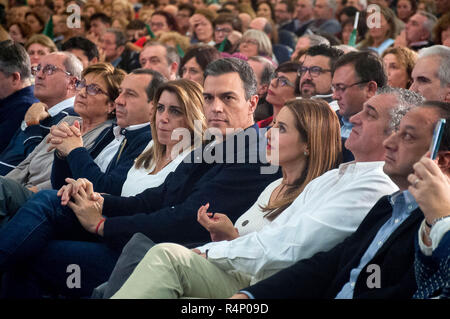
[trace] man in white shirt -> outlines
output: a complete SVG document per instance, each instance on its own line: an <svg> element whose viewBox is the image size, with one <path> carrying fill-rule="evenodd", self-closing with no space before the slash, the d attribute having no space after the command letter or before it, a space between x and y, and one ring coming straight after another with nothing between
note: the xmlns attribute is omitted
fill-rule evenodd
<svg viewBox="0 0 450 319"><path fill-rule="evenodd" d="M181 246L173 244L162 244L154 246L147 254L121 289L112 298L173 298L184 297L223 298L228 297L244 286L266 278L304 258L308 258L320 251L329 250L354 232L373 205L381 197L399 189L382 171L385 151L382 141L391 134L392 120L391 115L396 106L410 105L416 101L404 94L406 90L389 89L380 92L365 103L363 110L350 119L354 126L346 145L355 154L355 161L343 164L337 169L328 172L312 181L292 204L270 224L266 226L260 231L243 236L231 241L213 242L191 251Z"/></svg>

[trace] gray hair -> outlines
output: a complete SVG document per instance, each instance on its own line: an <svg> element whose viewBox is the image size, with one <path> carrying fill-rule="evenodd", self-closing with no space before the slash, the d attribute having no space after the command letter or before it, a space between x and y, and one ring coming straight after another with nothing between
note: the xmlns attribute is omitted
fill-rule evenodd
<svg viewBox="0 0 450 319"><path fill-rule="evenodd" d="M272 45L271 41L267 35L267 34L262 31L253 29L248 29L243 35L241 39L241 41L246 38L250 38L256 40L258 44L258 54L263 56L272 57L273 52L272 49Z"/></svg>
<svg viewBox="0 0 450 319"><path fill-rule="evenodd" d="M335 15L337 8L337 4L336 0L327 0L328 7L330 7L331 8L333 12L333 16Z"/></svg>
<svg viewBox="0 0 450 319"><path fill-rule="evenodd" d="M109 28L105 31L108 33L111 33L115 35L115 41L116 47L125 46L126 42L127 44L127 39L123 31L119 29L115 28Z"/></svg>
<svg viewBox="0 0 450 319"><path fill-rule="evenodd" d="M258 56L253 56L248 58L248 60L251 60L262 64L263 66L263 70L261 75L260 84L270 84L270 81L274 78L275 68L271 61L264 57Z"/></svg>
<svg viewBox="0 0 450 319"><path fill-rule="evenodd" d="M61 54L65 56L65 58L63 62L63 64L67 72L71 73L70 74L78 79L81 79L82 74L83 70L83 66L80 60L73 54L69 52L63 51L55 54Z"/></svg>
<svg viewBox="0 0 450 319"><path fill-rule="evenodd" d="M0 71L8 76L16 72L20 73L21 80L22 82L30 78L31 74L31 68L30 59L28 54L23 46L11 40L8 40L0 42Z"/></svg>
<svg viewBox="0 0 450 319"><path fill-rule="evenodd" d="M313 34L306 34L301 37L305 37L309 39L310 43L310 47L319 45L323 45L330 46L330 41L324 37L319 35Z"/></svg>
<svg viewBox="0 0 450 319"><path fill-rule="evenodd" d="M390 112L391 119L389 125L390 130L396 130L398 127L403 116L410 110L424 103L425 99L423 96L415 92L405 89L401 88L397 88L391 87L386 85L386 86L377 89L376 95L380 95L387 94L394 95L397 99L397 104Z"/></svg>
<svg viewBox="0 0 450 319"><path fill-rule="evenodd" d="M432 38L432 31L437 21L437 17L430 13L422 10L420 10L416 13L425 17L427 20L424 22L423 27L428 31L429 35L429 40L433 39Z"/></svg>
<svg viewBox="0 0 450 319"><path fill-rule="evenodd" d="M165 48L166 50L166 58L168 65L170 65L175 62L180 65L180 57L178 54L176 49L160 42L154 41L147 41L144 45L144 49L148 47L157 46L161 46Z"/></svg>
<svg viewBox="0 0 450 319"><path fill-rule="evenodd" d="M332 47L340 50L344 52L344 54L351 52L356 52L360 51L356 48L349 45L341 44L339 45L332 46Z"/></svg>
<svg viewBox="0 0 450 319"><path fill-rule="evenodd" d="M450 83L450 48L446 46L442 45L435 45L433 46L421 49L418 54L418 59L423 58L431 56L438 56L440 59L440 64L438 68L438 76L442 88Z"/></svg>

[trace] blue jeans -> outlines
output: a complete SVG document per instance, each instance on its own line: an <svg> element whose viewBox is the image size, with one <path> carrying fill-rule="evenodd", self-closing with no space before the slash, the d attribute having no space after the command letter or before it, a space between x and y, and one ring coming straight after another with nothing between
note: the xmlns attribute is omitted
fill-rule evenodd
<svg viewBox="0 0 450 319"><path fill-rule="evenodd" d="M0 273L4 273L2 287L2 295L8 297L26 297L30 298L42 296L43 290L48 293L73 297L90 296L94 287L107 280L119 256L119 252L114 251L99 241L99 238L89 233L81 226L73 212L67 207L60 205L60 198L56 196L56 191L41 191L23 205L11 220L0 229ZM75 272L79 272L79 287L70 288L78 281L73 277Z"/></svg>

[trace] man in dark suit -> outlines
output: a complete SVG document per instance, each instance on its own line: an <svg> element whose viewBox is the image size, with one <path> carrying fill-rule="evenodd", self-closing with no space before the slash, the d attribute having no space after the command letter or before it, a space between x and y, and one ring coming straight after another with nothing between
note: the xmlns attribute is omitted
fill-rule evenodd
<svg viewBox="0 0 450 319"><path fill-rule="evenodd" d="M34 85L32 85L30 80L31 76L31 68L29 56L23 46L12 41L4 41L0 43L0 137L0 153L6 147L17 130L18 130L27 110L34 103L39 101L34 95Z"/></svg>
<svg viewBox="0 0 450 319"><path fill-rule="evenodd" d="M134 233L142 232L156 242L170 241L183 244L209 242L209 233L196 220L198 208L207 202L214 211L226 211L233 222L250 207L269 183L280 177L279 172L266 164L265 158L260 158L259 145L264 147L265 137L254 122L253 116L258 100L254 73L248 63L242 60L231 58L217 60L208 65L205 75L204 93L206 118L215 138L214 142L196 149L166 179L160 187L148 189L134 197L125 198L105 195L93 200L92 188L82 189L73 198L75 205L74 211L61 205L54 191L41 192L23 206L14 217L0 232L0 271L8 271L12 273L8 278L15 278L28 286L20 290L20 296L37 297L26 294L36 291L37 282L30 275L37 275L40 281L51 285L59 293L75 296L89 296L93 288L107 280L123 247ZM83 271L80 289L69 289L66 284L67 277L66 268L68 264L78 264ZM33 257L37 257L25 270L21 267ZM53 240L66 238L70 234L72 241ZM16 281L8 287L19 287L20 283ZM229 131L238 128L245 129L234 133ZM78 243L72 239L88 241ZM17 246L20 241L23 245ZM28 288L33 285L33 290Z"/></svg>
<svg viewBox="0 0 450 319"><path fill-rule="evenodd" d="M383 142L386 150L384 170L401 190L389 196L382 197L374 206L358 228L355 233L331 250L319 253L308 259L304 259L272 276L241 291L233 298L406 298L410 298L417 289L414 274L414 242L419 226L423 219L423 215L414 198L408 190L409 186L415 187L422 181L418 178L410 184L407 176L413 172L413 166L429 149L435 124L439 118L450 119L450 105L445 103L426 103L408 112L401 121L398 130ZM437 161L442 171L448 174L450 149L448 137L450 126L446 126L443 141L440 146Z"/></svg>

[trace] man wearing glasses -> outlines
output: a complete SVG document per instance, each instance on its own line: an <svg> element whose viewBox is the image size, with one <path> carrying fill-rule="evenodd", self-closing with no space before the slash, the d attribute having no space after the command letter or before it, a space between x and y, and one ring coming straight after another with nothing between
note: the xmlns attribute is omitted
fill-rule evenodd
<svg viewBox="0 0 450 319"><path fill-rule="evenodd" d="M75 91L75 83L76 79L80 78L83 67L81 63L73 54L66 52L55 52L41 58L41 63L32 70L35 77L35 87L34 91L35 97L39 99L40 103L36 103L31 106L26 113L21 126L16 132L8 145L0 155L0 175L4 176L13 169L28 156L49 132L50 127L59 123L61 119L68 115L76 115L73 109Z"/></svg>
<svg viewBox="0 0 450 319"><path fill-rule="evenodd" d="M387 82L387 78L384 70L382 61L374 54L370 52L351 52L344 55L338 59L334 67L332 82L333 99L337 101L339 108L337 112L341 126L341 136L344 142L349 136L353 126L350 121L350 118L361 111L365 102L376 94L377 89L383 87ZM344 160L351 160L353 157L349 151L343 147Z"/></svg>
<svg viewBox="0 0 450 319"><path fill-rule="evenodd" d="M298 76L296 88L296 93L303 98L319 98L323 99L329 103L332 101L331 81L332 77L332 66L343 53L342 51L325 45L317 45L309 48L305 54L303 61L299 61L303 64L298 73Z"/></svg>

